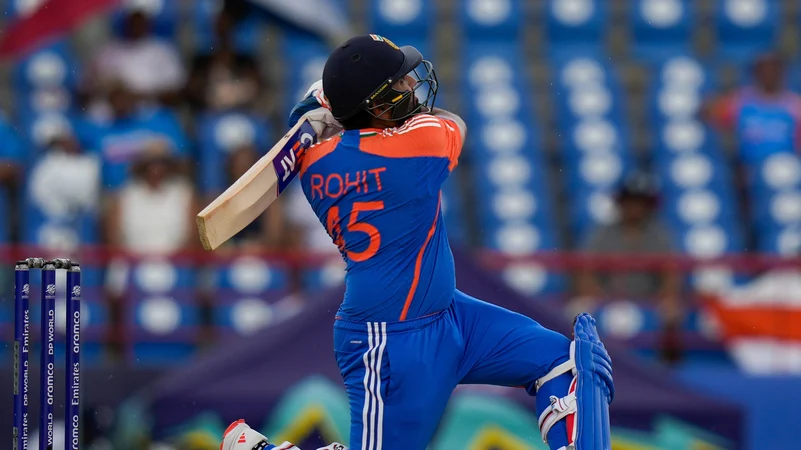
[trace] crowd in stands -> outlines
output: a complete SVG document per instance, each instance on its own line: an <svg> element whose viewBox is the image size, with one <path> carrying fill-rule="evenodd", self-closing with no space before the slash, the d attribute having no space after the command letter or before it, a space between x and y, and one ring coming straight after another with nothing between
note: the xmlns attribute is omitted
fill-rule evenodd
<svg viewBox="0 0 801 450"><path fill-rule="evenodd" d="M531 84L518 35L525 25L518 14L501 15L488 6L483 16L468 8L459 16L465 41L456 92L464 92L459 103L446 93L439 101L445 109L459 104L470 128L463 165L445 188L444 214L452 241L515 256L573 248L591 254L685 254L699 259L752 251L793 256L801 245L801 163L798 156L801 102L780 55L768 51L742 64L738 89L721 95L710 68L690 56L684 43L673 42L682 51L666 54L667 37L654 40L660 49L648 52L647 32L638 40L634 53L648 64L648 126L653 135L645 158L634 154L617 74L596 43L606 14L601 7L588 16L562 2L550 2L544 20L551 80L546 95L553 96L551 120L561 139L548 149L527 93ZM327 46L318 39L297 36L297 30L286 29L285 71L292 77L279 89L269 72L271 62L257 51L261 13L245 0L197 1L193 47L178 44L175 18L164 20L165 11L149 10L146 2L128 2L108 19L108 37L80 61L65 38L14 64L14 110L0 121L0 237L0 244L38 245L64 255L89 247L112 248L148 257L200 250L193 216L250 167L284 131L286 106L317 77ZM529 297L572 299L571 310L597 307L612 299L653 302L657 324L675 328L689 319L688 291L721 284L721 272L686 275L673 270L614 273L586 270L563 274L534 264L503 269L503 278ZM266 213L227 245L242 256L266 250L323 252L336 258L336 250L295 185ZM261 284L252 281L265 275L251 266L228 277L228 268L220 269L218 286L247 292L250 285L276 292L272 296L342 280L341 265L311 274L276 272ZM421 20L429 5L407 18L369 4L375 32L394 32L393 40L418 45L425 54L434 54L432 42L420 38L430 32L430 18ZM110 264L93 279L112 299L140 281L124 263ZM245 313L229 313L257 324L269 314L250 303ZM668 37L686 40L682 16L669 15L675 28ZM666 11L643 8L640 13L660 18ZM633 20L634 34L648 23ZM409 19L414 28L390 23ZM147 305L132 310L147 317ZM121 321L125 311L108 313ZM723 151L732 140L733 156Z"/></svg>

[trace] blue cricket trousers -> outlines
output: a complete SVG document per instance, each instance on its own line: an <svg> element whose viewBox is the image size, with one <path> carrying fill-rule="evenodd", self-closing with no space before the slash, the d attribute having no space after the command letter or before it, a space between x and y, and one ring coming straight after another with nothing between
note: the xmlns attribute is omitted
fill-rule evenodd
<svg viewBox="0 0 801 450"><path fill-rule="evenodd" d="M448 309L427 317L401 322L382 322L360 323L338 320L334 324L335 355L348 393L351 416L350 450L424 450L433 436L453 389L459 384L485 384L505 386L523 386L534 396L534 382L568 359L570 342L565 336L547 329L528 317L482 301L456 290L453 302ZM547 398L537 398L538 409L549 404ZM553 428L565 426L562 422Z"/></svg>

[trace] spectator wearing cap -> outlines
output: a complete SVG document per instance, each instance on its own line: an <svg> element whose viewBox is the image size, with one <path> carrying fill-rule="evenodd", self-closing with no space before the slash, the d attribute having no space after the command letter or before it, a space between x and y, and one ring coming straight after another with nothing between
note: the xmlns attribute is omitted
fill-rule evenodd
<svg viewBox="0 0 801 450"><path fill-rule="evenodd" d="M616 193L617 219L608 225L602 225L591 231L582 248L584 252L595 255L626 255L637 256L674 254L676 250L671 232L656 216L658 208L659 191L658 184L652 176L636 171L625 178ZM658 301L663 322L670 327L674 326L680 319L680 295L681 283L679 274L672 270L668 269L661 272L649 271L622 271L603 273L587 271L578 277L578 298L574 306L584 307L601 299L643 301Z"/></svg>
<svg viewBox="0 0 801 450"><path fill-rule="evenodd" d="M89 66L88 75L88 90L97 92L106 82L121 80L129 87L132 93L143 98L171 102L175 99L185 83L186 75L180 54L172 43L156 36L151 31L152 27L151 16L147 10L134 4L126 11L118 38L113 39L100 50Z"/></svg>
<svg viewBox="0 0 801 450"><path fill-rule="evenodd" d="M774 53L766 53L757 58L752 65L751 72L752 79L750 84L733 92L708 101L702 109L702 115L705 120L725 132L734 132L738 142L740 159L745 163L751 164L760 162L770 155L780 152L799 152L801 135L801 96L787 88L785 84L785 65L780 56Z"/></svg>
<svg viewBox="0 0 801 450"><path fill-rule="evenodd" d="M119 191L109 195L104 220L104 234L108 245L135 254L169 254L183 249L199 247L194 217L200 206L192 183L184 174L179 160L162 141L154 141L137 155L130 167L131 178L125 182Z"/></svg>
<svg viewBox="0 0 801 450"><path fill-rule="evenodd" d="M128 177L130 164L143 150L157 142L169 149L175 157L184 158L189 154L188 140L176 116L169 110L162 108L142 105L136 96L123 81L119 80L109 86L106 96L109 108L107 113L90 118L87 125L81 135L86 142L85 146L99 153L102 161L102 182L104 188L114 190L119 188Z"/></svg>
<svg viewBox="0 0 801 450"><path fill-rule="evenodd" d="M258 103L267 104L259 101L265 90L264 79L255 57L237 50L234 40L234 30L247 12L241 1L233 2L227 1L215 19L215 33L217 41L211 51L202 51L194 57L185 90L190 106L196 111L221 111L252 108Z"/></svg>

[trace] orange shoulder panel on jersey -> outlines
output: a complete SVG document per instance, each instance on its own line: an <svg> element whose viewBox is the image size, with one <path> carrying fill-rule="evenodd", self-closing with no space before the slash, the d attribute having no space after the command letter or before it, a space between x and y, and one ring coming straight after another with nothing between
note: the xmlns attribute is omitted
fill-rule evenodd
<svg viewBox="0 0 801 450"><path fill-rule="evenodd" d="M426 114L421 114L409 119L402 127L386 129L380 132L378 136L362 139L359 146L363 152L390 158L435 157L448 158L450 171L457 166L462 146L462 141L459 129L452 121Z"/></svg>
<svg viewBox="0 0 801 450"><path fill-rule="evenodd" d="M341 137L337 135L327 140L314 145L307 150L301 161L301 165L299 173L299 176L302 177L306 170L317 161L334 151L341 139Z"/></svg>

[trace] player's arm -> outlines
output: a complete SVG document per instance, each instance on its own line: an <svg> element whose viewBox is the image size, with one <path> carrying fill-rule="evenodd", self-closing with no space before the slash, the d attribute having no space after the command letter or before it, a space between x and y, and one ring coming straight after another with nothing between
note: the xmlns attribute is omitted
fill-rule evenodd
<svg viewBox="0 0 801 450"><path fill-rule="evenodd" d="M431 114L437 117L453 122L459 130L462 144L466 136L467 127L466 124L462 118L456 114L436 107L434 107Z"/></svg>

